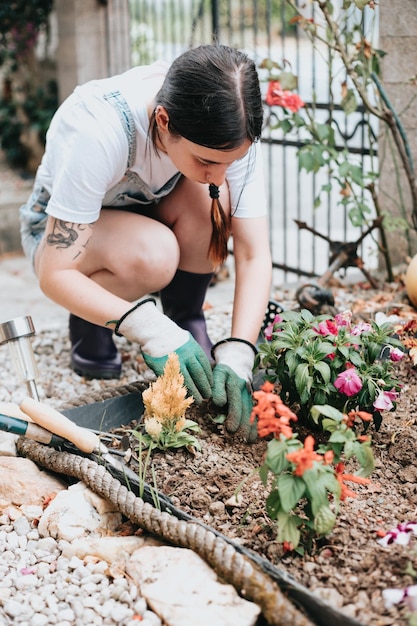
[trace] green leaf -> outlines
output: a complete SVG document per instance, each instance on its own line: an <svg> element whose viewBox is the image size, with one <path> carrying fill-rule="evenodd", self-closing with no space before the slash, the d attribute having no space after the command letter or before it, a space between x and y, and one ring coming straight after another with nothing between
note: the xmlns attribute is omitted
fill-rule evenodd
<svg viewBox="0 0 417 626"><path fill-rule="evenodd" d="M348 115L356 111L357 107L357 104L355 92L351 89L349 89L346 94L342 99L341 101L341 105L345 113Z"/></svg>
<svg viewBox="0 0 417 626"><path fill-rule="evenodd" d="M299 359L296 353L295 352L291 350L287 352L285 356L285 360L288 366L290 375L294 376L298 363L299 365Z"/></svg>
<svg viewBox="0 0 417 626"><path fill-rule="evenodd" d="M374 471L375 467L375 461L371 447L368 442L361 443L357 441L353 445L353 452L361 466L361 468L358 473L358 475L363 476L368 476Z"/></svg>
<svg viewBox="0 0 417 626"><path fill-rule="evenodd" d="M348 347L347 346L339 345L337 351L343 356L346 361L347 359L348 361L350 352Z"/></svg>
<svg viewBox="0 0 417 626"><path fill-rule="evenodd" d="M265 463L259 467L258 473L261 480L264 486L266 486L269 474L269 470L268 465Z"/></svg>
<svg viewBox="0 0 417 626"><path fill-rule="evenodd" d="M337 423L333 420L328 418L324 418L322 421L322 426L323 430L331 433L336 431L339 427Z"/></svg>
<svg viewBox="0 0 417 626"><path fill-rule="evenodd" d="M281 509L281 505L280 496L278 491L279 490L275 489L271 491L266 500L266 511L271 519L277 519L278 516Z"/></svg>
<svg viewBox="0 0 417 626"><path fill-rule="evenodd" d="M196 422L192 420L186 419L183 427L182 430L190 430L194 432L201 432L201 430L197 422Z"/></svg>
<svg viewBox="0 0 417 626"><path fill-rule="evenodd" d="M314 369L320 373L323 379L323 383L328 383L330 380L331 374L331 370L328 364L323 361L319 361L319 362L314 364Z"/></svg>
<svg viewBox="0 0 417 626"><path fill-rule="evenodd" d="M358 368L362 365L362 358L359 352L355 351L356 350L351 350L349 354L349 361Z"/></svg>
<svg viewBox="0 0 417 626"><path fill-rule="evenodd" d="M333 420L338 423L341 423L343 420L343 413L337 409L330 405L316 405L311 408L311 414L315 422L318 423L318 419L321 414Z"/></svg>
<svg viewBox="0 0 417 626"><path fill-rule="evenodd" d="M277 517L277 529L278 527L277 538L278 542L282 543L286 541L292 544L294 549L298 546L300 539L300 529L299 531L300 519L296 516L280 512Z"/></svg>
<svg viewBox="0 0 417 626"><path fill-rule="evenodd" d="M292 129L293 127L291 123L288 119L282 119L279 125L284 133L284 134L288 134Z"/></svg>
<svg viewBox="0 0 417 626"><path fill-rule="evenodd" d="M292 91L296 89L298 84L297 77L293 73L286 71L281 71L278 76L277 79L280 83L282 89Z"/></svg>
<svg viewBox="0 0 417 626"><path fill-rule="evenodd" d="M282 509L283 511L288 512L294 508L304 494L306 486L302 479L292 474L281 474L278 479L278 488L280 496Z"/></svg>
<svg viewBox="0 0 417 626"><path fill-rule="evenodd" d="M331 130L329 125L327 124L317 124L316 127L316 131L318 138L321 142L325 142L329 137Z"/></svg>
<svg viewBox="0 0 417 626"><path fill-rule="evenodd" d="M302 363L297 366L295 373L295 384L297 390L300 395L300 399L303 404L308 401L310 391L313 380L309 373L308 364Z"/></svg>
<svg viewBox="0 0 417 626"><path fill-rule="evenodd" d="M302 146L298 152L298 156L299 166L300 170L304 169L308 172L312 172L317 173L322 166L324 165L325 161L323 157L323 153L324 147L307 144Z"/></svg>
<svg viewBox="0 0 417 626"><path fill-rule="evenodd" d="M351 439L356 437L351 429L347 429L343 430L338 429L338 430L333 431L330 437L329 438L329 442L334 443L345 443L353 440Z"/></svg>
<svg viewBox="0 0 417 626"><path fill-rule="evenodd" d="M278 475L282 473L289 465L289 463L286 458L286 454L288 453L288 448L287 441L283 441L276 439L272 439L268 444L267 448L267 452L265 462L270 470L273 474ZM302 445L299 443L300 447Z"/></svg>
<svg viewBox="0 0 417 626"><path fill-rule="evenodd" d="M316 532L320 535L326 535L330 533L333 529L336 521L336 516L334 512L330 509L328 505L323 505L319 510L315 516L314 521L314 528Z"/></svg>
<svg viewBox="0 0 417 626"><path fill-rule="evenodd" d="M359 185L363 187L364 183L363 171L361 167L352 164L350 170L350 175L353 181Z"/></svg>

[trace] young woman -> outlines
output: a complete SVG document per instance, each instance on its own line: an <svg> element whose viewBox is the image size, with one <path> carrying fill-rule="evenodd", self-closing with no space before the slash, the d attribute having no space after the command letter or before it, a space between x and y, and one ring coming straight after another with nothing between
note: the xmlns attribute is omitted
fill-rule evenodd
<svg viewBox="0 0 417 626"><path fill-rule="evenodd" d="M21 209L22 245L32 262L43 293L70 311L70 336L72 344L72 368L87 377L119 377L122 363L112 337L113 331L138 344L148 366L159 376L170 352L177 352L188 390L198 402L210 396L215 404L228 407L227 429L251 440L255 434L248 421L252 405L250 385L256 342L270 294L271 266L260 148L263 108L255 64L242 52L220 45L206 45L186 51L169 66L163 63L134 68L121 75L78 86L56 112L49 129L44 157L37 173L32 195ZM207 334L202 305L215 268L226 258L228 237L232 236L236 276L231 336L213 346ZM163 312L146 296L160 291Z"/></svg>

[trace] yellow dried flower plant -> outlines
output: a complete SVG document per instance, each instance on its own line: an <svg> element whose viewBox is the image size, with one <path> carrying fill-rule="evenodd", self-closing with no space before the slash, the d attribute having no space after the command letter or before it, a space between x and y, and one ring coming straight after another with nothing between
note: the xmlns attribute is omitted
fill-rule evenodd
<svg viewBox="0 0 417 626"><path fill-rule="evenodd" d="M142 397L145 409L144 416L144 426L145 432L141 433L137 431L133 433L145 447L164 449L184 447L191 449L201 449L199 442L192 433L200 430L196 422L186 419L185 414L188 408L195 400L191 397L187 397L187 390L184 384L184 378L181 373L178 356L174 353L169 353L163 374L143 392Z"/></svg>

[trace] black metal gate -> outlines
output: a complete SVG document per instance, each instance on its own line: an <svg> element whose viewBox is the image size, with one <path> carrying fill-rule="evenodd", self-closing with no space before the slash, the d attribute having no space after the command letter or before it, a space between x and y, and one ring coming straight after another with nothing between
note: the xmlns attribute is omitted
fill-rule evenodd
<svg viewBox="0 0 417 626"><path fill-rule="evenodd" d="M216 41L245 50L259 65L264 58L286 63L298 77L298 92L307 104L315 97L315 108L325 122L331 109L332 119L336 119L341 144L357 157L357 163L362 168L367 168L369 159L376 160L376 127L372 138L364 132L365 124L364 112L360 107L348 116L343 112L329 79L327 51L316 48L296 25L291 24L291 12L286 0L130 0L132 61L134 65L148 63L160 58L170 61L190 46ZM329 173L323 171L310 174L299 170L297 152L303 142L300 136L291 138L271 130L266 125L263 137L267 189L269 205L271 242L276 283L296 280L301 276L320 276L329 266L329 241L356 241L362 232L350 223L346 210L339 206L335 192L330 190L317 206L317 191L327 184ZM366 237L360 246L360 253L368 269L378 266L376 246L372 238ZM300 229L296 222L308 224L309 229ZM362 20L362 28L366 31L366 11ZM315 19L313 2L311 8L311 20ZM309 228L317 231L319 236L313 235Z"/></svg>

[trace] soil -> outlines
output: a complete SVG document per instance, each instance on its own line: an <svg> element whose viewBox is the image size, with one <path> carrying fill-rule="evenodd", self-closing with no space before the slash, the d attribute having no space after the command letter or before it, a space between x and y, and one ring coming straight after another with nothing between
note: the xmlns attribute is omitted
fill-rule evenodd
<svg viewBox="0 0 417 626"><path fill-rule="evenodd" d="M369 485L349 485L358 495L343 502L333 532L325 538L315 542L311 551L303 555L285 552L276 541L276 528L265 512L266 492L255 470L261 465L267 444L266 440L259 440L254 444L248 444L228 434L210 418L216 415L211 405L191 406L186 416L199 422L201 430L198 436L203 451L192 454L184 449L162 453L155 450L152 459L156 478L148 478L158 490L171 498L176 506L264 557L277 567L285 570L301 584L327 603L366 626L400 626L409 624L406 607L402 604L386 610L381 592L387 588L404 588L415 583L410 566L417 569L417 551L414 537L408 546L394 544L385 548L376 543L380 532L389 530L406 521L417 521L417 376L411 352L398 366L399 379L405 384L395 412L385 412L380 429L370 428L376 465ZM360 284L349 289L349 307L357 318L368 320L378 311L406 320L417 320L417 311L408 304L401 284L385 285L383 290L373 291ZM348 464L347 471L353 472L359 468ZM238 500L234 494L239 489Z"/></svg>

